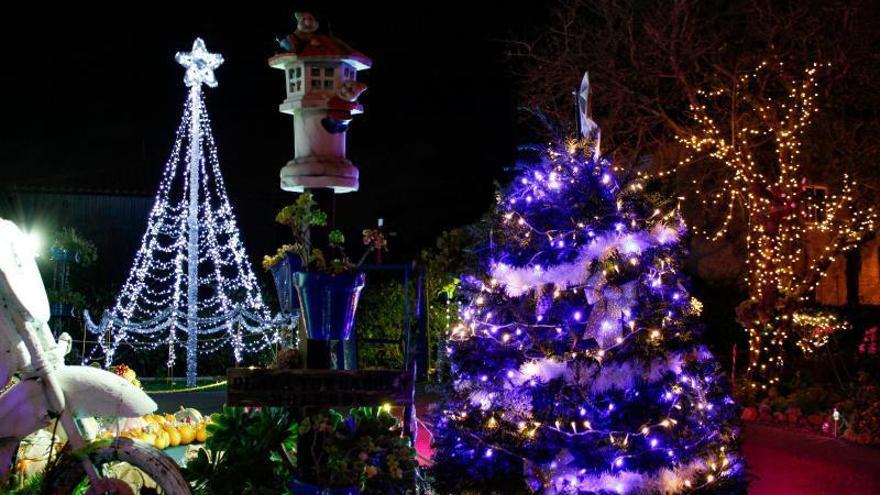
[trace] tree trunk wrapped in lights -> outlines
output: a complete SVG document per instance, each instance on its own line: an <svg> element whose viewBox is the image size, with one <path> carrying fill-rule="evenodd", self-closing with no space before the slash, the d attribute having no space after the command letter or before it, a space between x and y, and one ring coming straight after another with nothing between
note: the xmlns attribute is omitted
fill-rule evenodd
<svg viewBox="0 0 880 495"><path fill-rule="evenodd" d="M743 493L744 487L733 400L712 356L699 342L701 304L689 294L685 277L680 273L685 227L675 203L649 191L644 182L619 182L612 164L593 146L596 133L578 140L550 145L522 164L513 183L499 196L494 219L493 241L485 275L464 277L462 289L471 291L471 302L462 309L462 323L451 330L447 347L453 381L448 399L439 405L435 420L435 477L438 493L644 494L651 493Z"/></svg>
<svg viewBox="0 0 880 495"><path fill-rule="evenodd" d="M700 232L716 240L725 235L738 207L743 209L748 221L746 238L747 264L746 275L749 297L737 310L738 319L748 332L750 357L748 372L752 388L765 389L779 383L789 348L809 346L792 327L792 320L816 288L835 257L858 244L865 234L873 230L877 214L871 207L861 208L855 194L855 184L843 171L839 194L828 196L822 205L809 201L801 147L802 134L815 116L816 74L822 66L815 64L803 70L790 71L783 63L764 61L751 73L720 79L715 87L699 92L691 108L696 125L678 138L692 153L678 164L680 168L704 159L721 165L724 186L700 197L706 208L714 210L723 207L725 212L718 228Z"/></svg>

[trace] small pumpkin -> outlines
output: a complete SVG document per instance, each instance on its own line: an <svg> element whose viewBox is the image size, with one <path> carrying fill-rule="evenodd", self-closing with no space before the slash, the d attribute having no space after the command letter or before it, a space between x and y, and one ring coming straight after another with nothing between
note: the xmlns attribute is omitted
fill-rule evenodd
<svg viewBox="0 0 880 495"><path fill-rule="evenodd" d="M182 440L181 436L179 432L176 427L171 426L167 426L165 430L169 436L170 443L169 444L170 446L175 447L181 444L181 440Z"/></svg>
<svg viewBox="0 0 880 495"><path fill-rule="evenodd" d="M188 445L192 443L195 439L196 435L196 430L187 424L183 424L178 427L178 431L181 437L181 445Z"/></svg>
<svg viewBox="0 0 880 495"><path fill-rule="evenodd" d="M200 424L196 431L195 440L200 443L206 442L207 438L206 424Z"/></svg>

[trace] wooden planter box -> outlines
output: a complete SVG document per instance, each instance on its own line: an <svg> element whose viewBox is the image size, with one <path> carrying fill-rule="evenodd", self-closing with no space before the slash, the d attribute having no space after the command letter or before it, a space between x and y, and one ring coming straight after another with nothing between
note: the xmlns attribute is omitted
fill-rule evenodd
<svg viewBox="0 0 880 495"><path fill-rule="evenodd" d="M302 414L306 414L308 409L319 409L390 405L404 407L403 418L403 432L415 445L416 435L414 394L415 390L415 365L409 370L374 369L370 370L265 369L233 368L227 369L227 405L238 407L281 407L301 409ZM309 467L314 461L306 449L298 461ZM329 494L338 492L322 489L304 493ZM300 493L305 485L301 485L292 493ZM413 493L415 493L415 479L413 479Z"/></svg>
<svg viewBox="0 0 880 495"><path fill-rule="evenodd" d="M374 406L389 404L396 406L414 406L415 370L393 370L387 369L353 370L268 369L230 368L227 372L227 406L292 407L313 407L320 408Z"/></svg>

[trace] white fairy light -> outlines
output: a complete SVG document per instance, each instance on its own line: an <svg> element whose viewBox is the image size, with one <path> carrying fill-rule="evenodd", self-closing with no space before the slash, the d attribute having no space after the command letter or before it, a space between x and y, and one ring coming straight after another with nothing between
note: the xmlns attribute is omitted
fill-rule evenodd
<svg viewBox="0 0 880 495"><path fill-rule="evenodd" d="M197 37L194 41L191 52L178 52L175 57L175 60L186 69L184 80L186 86L191 88L198 87L200 91L201 83L213 88L218 85L213 71L222 64L224 60L222 55L208 52L202 39Z"/></svg>
<svg viewBox="0 0 880 495"><path fill-rule="evenodd" d="M236 364L241 361L243 353L254 353L280 341L279 328L294 326L296 318L280 315L272 317L265 304L239 235L234 215L219 168L219 159L202 93L202 85L217 87L214 71L223 61L222 55L207 52L203 40L196 38L191 53L177 53L175 59L187 69L184 81L189 88L189 94L144 236L128 277L113 307L104 314L98 326L86 315L87 328L98 335L106 366L112 364L119 345L124 343L136 349L168 348L168 366L174 365L176 349L185 348L187 352L187 385L196 384L198 356L215 352L227 345L231 346Z"/></svg>

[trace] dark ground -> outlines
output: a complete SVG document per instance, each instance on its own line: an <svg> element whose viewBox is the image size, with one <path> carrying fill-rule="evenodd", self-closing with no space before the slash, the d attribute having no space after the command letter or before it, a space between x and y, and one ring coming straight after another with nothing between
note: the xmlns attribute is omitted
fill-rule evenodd
<svg viewBox="0 0 880 495"><path fill-rule="evenodd" d="M206 415L218 412L225 401L226 397L226 389L217 389L198 392L180 393L169 393L157 394L148 392L151 397L157 403L159 412L173 412L179 410L180 406L193 407Z"/></svg>
<svg viewBox="0 0 880 495"><path fill-rule="evenodd" d="M796 432L760 425L747 425L744 436L744 452L754 478L749 491L751 495L880 495L880 450L873 448L854 445L835 439L813 434Z"/></svg>

